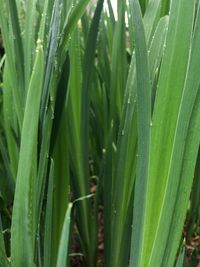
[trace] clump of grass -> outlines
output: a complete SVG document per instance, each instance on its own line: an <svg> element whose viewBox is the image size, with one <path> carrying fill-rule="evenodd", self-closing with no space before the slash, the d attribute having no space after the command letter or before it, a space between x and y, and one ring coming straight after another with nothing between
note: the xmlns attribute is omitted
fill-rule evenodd
<svg viewBox="0 0 200 267"><path fill-rule="evenodd" d="M42 267L55 266L60 267L69 266L73 235L76 226L80 251L86 267L98 266L98 247L99 207L103 213L103 237L104 247L102 259L104 266L113 267L122 267L133 266L138 267L183 266L185 252L182 231L187 213L189 225L188 238L198 228L199 216L198 208L199 204L198 189L199 179L198 156L200 123L199 79L200 59L200 1L190 0L141 0L117 1L117 18L110 1L99 0L94 3L87 0L51 0L39 1L0 0L0 26L5 54L0 57L1 100L0 131L0 266L24 267L35 266ZM108 8L104 8L105 2Z"/></svg>

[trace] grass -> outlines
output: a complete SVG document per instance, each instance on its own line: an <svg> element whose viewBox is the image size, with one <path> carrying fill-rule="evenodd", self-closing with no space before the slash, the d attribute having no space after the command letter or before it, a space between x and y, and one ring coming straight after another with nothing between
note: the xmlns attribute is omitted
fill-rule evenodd
<svg viewBox="0 0 200 267"><path fill-rule="evenodd" d="M0 78L1 82L0 105L0 266L23 267L57 267L72 266L71 256L77 251L84 257L80 264L89 267L101 266L112 267L165 267L180 266L189 267L197 265L198 244L189 260L187 253L188 242L199 236L199 164L200 100L199 89L200 81L198 69L200 69L200 2L196 0L140 0L117 1L117 17L110 0L91 1L87 0L25 0L0 0L0 21L1 37ZM103 238L104 250L99 262L99 241ZM99 230L103 227L103 237L99 238ZM103 225L99 218L103 212Z"/></svg>

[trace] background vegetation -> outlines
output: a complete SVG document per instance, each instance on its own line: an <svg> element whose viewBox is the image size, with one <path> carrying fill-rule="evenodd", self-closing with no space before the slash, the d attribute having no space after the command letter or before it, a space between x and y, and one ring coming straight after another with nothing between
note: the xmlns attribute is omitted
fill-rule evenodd
<svg viewBox="0 0 200 267"><path fill-rule="evenodd" d="M141 0L117 1L117 18L110 1L68 0L0 0L1 57L0 64L0 77L1 81L0 98L0 267L47 267L52 266L63 267L67 266L146 267L198 266L200 219L200 159L199 155L200 127L200 4L199 0Z"/></svg>

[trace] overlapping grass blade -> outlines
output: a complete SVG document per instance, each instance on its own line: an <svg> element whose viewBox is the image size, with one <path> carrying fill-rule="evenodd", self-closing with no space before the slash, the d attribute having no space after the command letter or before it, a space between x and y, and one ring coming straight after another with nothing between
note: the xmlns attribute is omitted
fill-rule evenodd
<svg viewBox="0 0 200 267"><path fill-rule="evenodd" d="M72 203L69 203L65 216L60 242L59 247L57 262L56 266L59 267L66 266L68 254L68 247L70 231L71 212L72 208Z"/></svg>
<svg viewBox="0 0 200 267"><path fill-rule="evenodd" d="M16 54L14 49L13 44L10 40L11 37L9 32L12 30L10 30L10 26L9 24L11 23L9 19L7 21L6 17L10 15L9 14L8 6L4 5L4 1L0 0L0 21L2 36L3 34L4 45L6 53L6 64L8 64L9 75L12 77L10 81L11 82L11 86L13 97L14 95L13 100L15 107L18 119L19 126L21 130L23 118L23 106L24 108L23 96L22 98L24 88L23 87L23 75L21 76L17 76L16 67L16 58L12 55ZM18 49L20 52L22 48L21 45L21 38L18 33L17 37L18 39ZM23 57L21 58L17 58L22 73L23 60ZM16 19L16 24L19 23L18 20L18 16ZM13 17L13 23L15 23L15 19ZM22 81L21 82L19 77L20 77ZM22 85L21 89L19 87ZM20 26L16 26L17 28ZM12 4L15 5L15 3Z"/></svg>
<svg viewBox="0 0 200 267"><path fill-rule="evenodd" d="M183 249L182 248L178 256L177 262L175 267L183 267L184 265L182 264L184 264L185 250Z"/></svg>
<svg viewBox="0 0 200 267"><path fill-rule="evenodd" d="M120 260L116 260L115 266L123 266L124 262L126 262L122 255L125 255L125 250L129 256L129 252L125 246L128 242L124 236L126 232L128 237L131 235L127 234L131 231L131 222L129 225L125 222L127 214L132 214L132 206L131 202L132 198L136 171L136 165L137 157L133 158L133 155L137 155L137 134L136 127L137 129L136 118L136 91L137 87L135 73L135 56L133 53L133 57L129 72L126 91L127 95L124 99L124 108L119 133L117 146L116 169L114 176L115 178L113 204L114 202L114 211L112 228L114 244L112 250L114 255L119 255ZM163 50L166 34L166 30L168 23L168 18L166 17L160 20L150 47L149 54L149 62L150 80L154 80L156 75L156 70L160 63L161 58L163 54ZM154 92L151 92L153 100Z"/></svg>
<svg viewBox="0 0 200 267"><path fill-rule="evenodd" d="M80 135L81 133L80 139L81 143L80 152L81 152L80 157L82 166L81 167L81 176L78 177L79 181L76 186L78 186L75 197L82 197L89 194L89 183L88 179L89 175L88 159L89 161L89 145L88 141L89 133L89 112L90 98L89 96L91 87L93 68L95 58L96 42L98 34L98 28L104 1L103 0L99 0L97 5L88 36L85 54L83 64L83 76L81 94L81 108ZM79 215L79 219L83 223L78 222L79 230L81 233L82 241L82 245L84 252L86 256L86 261L89 266L94 266L95 262L97 245L97 232L95 223L96 219L92 217L92 211L87 200L78 204ZM84 179L82 181L81 177Z"/></svg>
<svg viewBox="0 0 200 267"><path fill-rule="evenodd" d="M56 62L56 54L59 43L60 30L61 16L61 11L60 0L56 0L54 3L52 16L50 26L50 31L48 36L47 47L47 54L45 70L45 75L43 88L42 93L41 111L40 118L41 122L43 122L45 114L45 113L50 95L50 89L51 89L50 85L52 82L54 72L54 68L57 67L56 64L58 64L58 62Z"/></svg>
<svg viewBox="0 0 200 267"><path fill-rule="evenodd" d="M53 231L52 249L52 253L51 257L52 261L52 266L55 266L56 264L58 253L59 244L66 211L68 206L69 198L69 180L70 176L69 173L69 169L68 140L68 131L66 117L67 117L66 108L66 100L65 102L64 110L61 114L59 111L55 118L58 122L58 116L61 116L60 124L57 130L57 134L56 139L54 135L53 136L54 140L56 140L54 148L52 155L55 164L54 179L54 190L53 211L52 215L53 225L53 229L58 229L55 231Z"/></svg>
<svg viewBox="0 0 200 267"><path fill-rule="evenodd" d="M63 39L61 39L60 46L60 51L61 49L60 55L60 59L61 59L65 58L65 54L68 46L68 42L71 35L74 29L77 24L78 20L81 18L84 13L88 3L89 3L89 0L81 0L83 1L79 1L72 10L67 18L66 18L62 32Z"/></svg>
<svg viewBox="0 0 200 267"><path fill-rule="evenodd" d="M168 241L173 244L174 252L177 249L181 231L184 223L184 219L187 209L187 204L191 190L195 167L195 163L197 158L199 140L197 132L198 132L199 107L199 92L200 78L194 71L199 68L200 56L199 48L200 40L200 7L199 5L191 46L191 52L189 60L189 64L184 86L183 93L178 114L178 120L176 130L173 155L172 154L171 168L168 176L174 181L174 177L180 177L176 183L169 183L170 193L170 197L174 194L173 212L171 216L172 220L172 224L170 225L168 237ZM174 259L173 257L165 257L168 258L169 266ZM184 198L180 203L180 198L182 198L182 194L180 188L184 191ZM174 232L174 227L177 223L178 220L178 226ZM169 251L169 242L165 250ZM175 258L175 253L170 252L170 255L173 254ZM187 158L189 154L191 158ZM181 162L178 165L177 162Z"/></svg>
<svg viewBox="0 0 200 267"><path fill-rule="evenodd" d="M12 224L11 250L12 254L12 266L18 267L19 266L32 266L33 262L33 256L34 228L32 230L33 210L30 210L32 198L30 184L31 186L32 162L36 156L36 152L35 148L37 143L37 133L38 129L39 111L43 79L44 65L44 55L41 40L38 40L36 57L34 66L28 91L23 124L20 154L16 184L14 205L13 209ZM30 125L30 118L32 118L32 122ZM37 88L37 91L34 89Z"/></svg>
<svg viewBox="0 0 200 267"><path fill-rule="evenodd" d="M3 115L4 121L3 125L4 129L4 133L6 138L8 154L9 161L10 167L14 181L16 180L17 170L18 166L19 152L19 141L13 133L14 131L15 135L18 131L17 122L17 117L16 113L13 112L15 106L14 103L15 103L13 95L12 87L11 74L11 70L8 66L7 60L6 63L4 67L4 72L3 79L4 81L3 86L4 90L3 95Z"/></svg>
<svg viewBox="0 0 200 267"><path fill-rule="evenodd" d="M19 84L19 88L18 89L20 93L22 99L22 104L24 104L24 79L24 61L23 44L21 35L20 24L18 14L17 5L16 1L8 0L7 3L9 5L10 17L11 18L10 20L12 27L12 32L13 36L11 37L13 40L13 45L15 56L16 56L15 61L15 66L18 70L19 75L20 79L18 80Z"/></svg>
<svg viewBox="0 0 200 267"><path fill-rule="evenodd" d="M5 166L5 170L7 174L7 179L3 178L1 180L3 185L3 183L5 183L8 191L9 193L7 197L8 197L12 198L14 194L14 179L11 170L9 160L6 149L5 145L3 141L3 138L0 132L0 153L3 160L4 166ZM9 195L10 193L10 197Z"/></svg>
<svg viewBox="0 0 200 267"><path fill-rule="evenodd" d="M49 176L48 187L47 196L46 211L45 218L45 222L44 245L44 267L52 266L51 265L51 260L52 242L52 217L53 209L53 189L54 163L52 159L51 163Z"/></svg>
<svg viewBox="0 0 200 267"><path fill-rule="evenodd" d="M0 264L7 267L52 266L68 266L70 262L68 257L69 251L83 253L79 263L91 267L103 264L107 267L139 267L182 266L185 252L180 249L185 241L181 240L185 217L187 212L189 223L186 241L196 231L199 218L199 182L198 154L199 150L200 114L199 70L200 66L200 4L198 0L143 0L115 1L116 7L108 0L105 6L103 0L94 1L86 0L33 0L0 0L0 25L3 41L0 40L0 54L5 53L4 60L0 61L0 136L0 219ZM78 201L72 222L72 200ZM98 263L97 252L103 252ZM190 196L194 174L193 190Z"/></svg>
<svg viewBox="0 0 200 267"><path fill-rule="evenodd" d="M152 133L150 155L150 167L148 177L148 183L146 195L146 211L144 219L144 226L143 230L144 238L144 245L141 256L141 266L151 266L160 265L162 261L162 249L159 244L164 241L168 234L163 235L163 231L158 233L158 228L163 230L167 221L159 221L163 213L167 216L166 210L163 207L166 196L168 200L165 203L170 207L167 191L167 187L169 182L168 172L171 164L171 156L173 152L173 143L178 115L179 104L181 100L184 83L184 78L186 74L193 23L194 6L194 2L180 1L172 1L166 47L161 68L153 114L152 125ZM173 210L173 205L168 210L168 217ZM161 166L160 159L162 155L165 155ZM181 31L184 27L184 44L183 41L183 36ZM170 202L173 203L173 198L170 198ZM158 179L160 184L158 187Z"/></svg>
<svg viewBox="0 0 200 267"><path fill-rule="evenodd" d="M134 0L129 2L133 13L134 25L135 29L136 55L136 65L137 87L137 111L138 145L137 171L136 178L134 202L133 224L132 243L131 255L130 262L131 266L142 266L141 264L143 247L144 247L144 234L143 230L144 224L144 219L146 212L146 201L147 183L149 168L149 157L150 143L151 121L151 88L147 50L145 37L145 33L143 24L141 12L138 1Z"/></svg>
<svg viewBox="0 0 200 267"><path fill-rule="evenodd" d="M143 21L145 29L146 39L148 41L152 40L151 39L151 37L154 31L154 26L155 28L160 17L161 3L163 2L159 0L150 0L148 4L145 12Z"/></svg>
<svg viewBox="0 0 200 267"><path fill-rule="evenodd" d="M126 46L125 23L125 2L121 2L119 9L119 19L116 23L114 31L112 50L111 69L111 80L110 84L111 88L110 93L110 124L113 120L113 128L114 134L113 132L114 142L116 139L117 131L116 127L117 121L121 116L124 92L126 79L128 68L126 58ZM124 68L120 68L120 64L122 64Z"/></svg>
<svg viewBox="0 0 200 267"><path fill-rule="evenodd" d="M176 232L174 228L170 228L170 231L165 248L165 253L162 260L163 264L170 267L174 262L176 257L176 253L181 237L181 235L186 215L193 179L194 176L195 162L198 152L198 148L200 140L199 137L198 132L200 129L199 123L200 115L200 96L198 91L198 96L197 96L189 125L189 129L185 146L184 157L182 163L182 167L181 174L176 197L176 202L173 211L173 215L170 226L172 227L176 227Z"/></svg>
<svg viewBox="0 0 200 267"><path fill-rule="evenodd" d="M200 172L200 155L198 152L198 157L197 159L195 172L193 185L190 200L190 204L192 208L189 212L188 219L188 225L187 240L189 240L193 234L193 232L198 230L198 226L200 223L200 209L199 205L200 197L200 178L199 180Z"/></svg>

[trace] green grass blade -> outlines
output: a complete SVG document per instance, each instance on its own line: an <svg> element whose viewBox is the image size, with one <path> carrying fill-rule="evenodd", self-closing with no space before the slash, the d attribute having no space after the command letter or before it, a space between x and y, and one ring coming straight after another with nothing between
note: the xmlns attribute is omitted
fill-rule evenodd
<svg viewBox="0 0 200 267"><path fill-rule="evenodd" d="M87 169L88 163L88 142L87 142L89 134L89 115L90 95L90 91L92 79L93 67L94 62L95 58L96 42L97 40L99 23L103 6L104 0L99 0L97 6L94 17L92 21L90 30L88 36L88 37L85 54L84 56L83 69L83 75L81 105L81 112L82 116L81 121L81 136L83 148L82 146L82 152L85 154L84 159L84 165ZM85 174L89 173L87 172L89 171L85 170Z"/></svg>
<svg viewBox="0 0 200 267"><path fill-rule="evenodd" d="M99 23L103 6L104 0L99 0L97 5L93 19L90 26L83 63L83 75L81 95L81 122L80 126L81 140L81 159L84 181L80 181L80 186L82 183L82 188L84 188L84 191L78 191L82 194L76 197L82 197L89 194L89 181L87 180L89 175L88 161L89 159L89 145L88 141L89 133L89 117L90 95L90 91L92 83L92 76L95 57L96 44L97 40ZM82 207L84 212L81 216L86 216L87 213L89 218L82 218L84 224L79 226L83 236L85 235L85 238L83 240L84 245L83 248L86 255L86 261L89 266L93 266L96 256L96 247L97 231L96 226L93 221L91 211L88 210L88 202L85 201L78 204L78 208ZM90 226L91 223L93 227Z"/></svg>
<svg viewBox="0 0 200 267"><path fill-rule="evenodd" d="M19 20L17 8L17 4L15 0L8 0L9 4L9 8L11 20L11 23L13 32L13 36L14 50L16 58L15 62L15 66L18 70L19 76L20 77L19 82L19 86L21 86L21 88L19 88L23 102L21 103L24 103L24 98L23 100L24 94L24 63L23 44L21 34L21 32Z"/></svg>
<svg viewBox="0 0 200 267"><path fill-rule="evenodd" d="M36 9L36 2L35 0L33 1L26 1L26 12L25 23L24 32L25 30L24 37L24 65L26 66L25 71L25 88L27 89L30 78L32 66L32 62L33 58L32 58L35 42L35 29L36 27L32 25L35 25Z"/></svg>
<svg viewBox="0 0 200 267"><path fill-rule="evenodd" d="M126 83L126 79L128 68L126 58L126 47L125 24L125 4L123 1L120 6L119 15L119 19L116 23L114 32L112 49L111 70L111 80L110 84L111 88L110 93L110 124L113 120L114 131L114 135L112 136L116 136L116 125L117 121L121 116L124 92L125 87ZM123 66L123 68L121 68L121 63ZM114 140L115 142L115 137Z"/></svg>
<svg viewBox="0 0 200 267"><path fill-rule="evenodd" d="M132 207L130 203L133 193L133 189L135 178L137 157L133 158L137 153L136 111L135 113L136 105L136 89L137 87L135 75L135 54L133 57L129 72L126 92L128 92L128 100L125 95L123 114L120 127L117 148L115 180L114 196L113 200L114 204L114 211L112 228L114 243L112 250L114 255L119 255L112 258L120 258L116 261L115 266L122 266L126 260L122 256L126 254L125 251L129 254L126 246L129 242L123 237L127 231L127 235L131 230L125 222L127 214L132 213L129 209L130 205ZM161 58L163 54L163 48L165 40L168 21L167 17L163 17L160 21L157 28L149 50L149 65L150 79L154 81L156 70L160 64Z"/></svg>
<svg viewBox="0 0 200 267"><path fill-rule="evenodd" d="M66 212L65 218L64 220L62 232L60 241L58 255L56 267L61 267L66 266L68 255L68 247L69 241L70 229L71 213L72 207L72 203L69 203L68 208Z"/></svg>
<svg viewBox="0 0 200 267"><path fill-rule="evenodd" d="M51 262L52 244L52 222L53 204L53 185L54 167L54 163L52 159L51 163L49 177L48 185L47 198L46 210L45 219L45 224L44 243L44 267L48 267L51 266Z"/></svg>
<svg viewBox="0 0 200 267"><path fill-rule="evenodd" d="M56 229L56 231L53 231L52 238L52 253L51 257L52 261L52 266L55 266L58 253L59 243L65 216L66 211L68 204L70 191L69 190L69 166L68 143L68 130L66 118L67 117L66 108L65 106L62 114L58 113L55 118L56 121L59 115L61 117L61 121L58 129L57 130L58 132L52 156L54 160L55 167L54 176L54 189L53 212L52 216L53 224L53 228L51 229Z"/></svg>
<svg viewBox="0 0 200 267"><path fill-rule="evenodd" d="M183 162L182 163L182 169L176 197L176 204L173 211L173 216L170 227L171 231L168 237L167 244L165 248L165 253L163 259L163 264L166 264L167 267L169 267L173 264L176 257L176 253L181 237L183 227L188 206L188 203L191 191L192 184L194 175L195 165L199 147L200 139L198 134L200 130L199 119L200 121L200 94L198 94L189 126L189 129L186 142ZM174 226L176 228L176 232L175 230Z"/></svg>
<svg viewBox="0 0 200 267"><path fill-rule="evenodd" d="M41 146L39 157L39 162L37 180L37 184L36 189L37 187L36 208L36 213L38 217L41 215L42 207L42 202L44 195L46 180L47 169L49 160L49 149L51 136L52 122L52 111L49 109L46 114L45 119L43 123L43 131L47 133L42 141Z"/></svg>
<svg viewBox="0 0 200 267"><path fill-rule="evenodd" d="M187 201L189 201L189 195L191 191L192 182L193 178L196 159L197 158L199 139L194 128L199 127L194 125L194 120L198 125L197 121L199 117L198 110L198 106L200 78L196 71L200 66L200 54L199 50L200 38L200 6L197 14L196 23L191 44L191 51L189 60L189 64L184 87L183 94L179 110L179 116L177 124L174 146L173 158L172 159L170 168L169 176L173 177L172 179L173 181L175 177L179 176L177 183L169 184L170 190L170 196L174 195L175 200L173 204L174 208L173 215L171 215L172 221L171 230L168 235L168 243L172 237L173 243L174 251L176 251L181 233L181 229L174 231L174 224L176 224L177 217L182 218L186 215L187 205ZM187 174L187 187L184 188L185 197L185 201L180 204L179 199L179 195L181 198L181 194L177 192L181 186L181 189L186 182L184 179ZM183 220L178 219L179 225L183 227ZM171 261L170 257L168 258L169 264L173 261L173 257ZM187 154L190 154L190 160L187 162L188 157ZM169 242L166 249L169 252ZM182 167L182 172L180 176L180 174ZM191 136L193 137L193 142L191 137ZM178 165L177 162L181 162ZM193 125L191 129L191 124ZM168 215L168 219L170 218ZM176 219L175 221L174 216Z"/></svg>
<svg viewBox="0 0 200 267"><path fill-rule="evenodd" d="M182 248L178 256L177 262L175 267L183 267L184 265L183 266L184 262L185 254L185 250L186 249Z"/></svg>
<svg viewBox="0 0 200 267"><path fill-rule="evenodd" d="M51 100L46 112L45 113L44 121L41 123L42 133L43 139L40 135L41 141L40 139L41 143L39 159L38 173L37 182L37 187L36 208L38 216L40 216L42 209L42 200L44 196L45 189L46 179L47 168L49 160L49 155L53 153L53 150L56 142L59 126L60 128L60 121L64 107L66 103L67 85L69 73L68 66L68 59L67 59L63 66L60 77L60 81L58 83L58 76L53 74L52 81L49 91L51 92L50 100ZM60 99L55 96L57 87L58 87L58 96L63 97ZM54 117L56 119L54 122Z"/></svg>
<svg viewBox="0 0 200 267"><path fill-rule="evenodd" d="M10 41L10 30L9 23L11 22L6 19L6 16L9 16L9 12L5 5L4 6L4 1L0 0L0 22L1 30L4 42L4 45L6 53L6 61L8 65L9 73L12 78L11 81L11 85L14 102L15 107L18 119L20 130L22 126L23 116L23 102L21 88L19 89L19 83L16 68L15 61L15 57L13 56L15 53L13 46L13 45ZM18 59L21 61L20 57ZM22 79L23 81L23 77L22 75Z"/></svg>
<svg viewBox="0 0 200 267"><path fill-rule="evenodd" d="M7 175L7 178L6 182L10 192L11 196L14 194L14 180L10 167L9 159L7 153L6 148L3 142L3 139L1 133L0 134L0 151L3 161Z"/></svg>
<svg viewBox="0 0 200 267"><path fill-rule="evenodd" d="M146 36L146 40L150 41L151 39L151 37L154 31L160 16L161 2L163 1L159 0L150 0L148 4L145 12L143 21L145 29Z"/></svg>
<svg viewBox="0 0 200 267"><path fill-rule="evenodd" d="M46 110L47 110L47 105L49 100L50 94L50 90L54 71L54 68L58 68L56 58L56 54L59 42L60 30L61 17L61 13L60 0L55 0L53 8L53 12L50 25L50 31L48 36L47 53L46 63L44 81L43 89L42 94L41 108L40 121L43 122Z"/></svg>
<svg viewBox="0 0 200 267"><path fill-rule="evenodd" d="M130 5L132 14L134 20L136 49L136 65L137 87L137 113L138 143L138 150L137 169L135 189L134 203L133 226L132 238L131 253L130 262L131 266L141 266L142 257L142 253L144 245L144 220L146 209L146 200L147 182L149 167L149 155L151 120L151 90L148 58L147 51L144 28L142 18L141 12L138 1L134 0L135 1L130 1Z"/></svg>
<svg viewBox="0 0 200 267"><path fill-rule="evenodd" d="M115 18L113 8L110 0L107 0L108 8L110 17L111 23L113 26L114 27L115 22Z"/></svg>
<svg viewBox="0 0 200 267"><path fill-rule="evenodd" d="M61 52L60 55L60 59L64 59L63 58L66 52L68 46L68 42L71 35L74 29L77 24L78 20L81 18L84 13L88 3L89 3L89 0L82 0L78 2L72 10L65 22L64 25L62 32L63 38L62 40L61 38L60 47Z"/></svg>
<svg viewBox="0 0 200 267"><path fill-rule="evenodd" d="M3 108L4 128L4 133L6 138L7 144L8 154L10 166L12 173L13 179L16 180L18 164L19 154L19 144L16 140L12 131L17 132L17 115L12 111L16 110L13 102L15 102L13 98L11 80L10 69L8 66L8 62L7 61L4 67L3 86L4 90L3 91Z"/></svg>
<svg viewBox="0 0 200 267"><path fill-rule="evenodd" d="M44 64L44 58L42 46L40 40L38 40L38 43L35 62L32 74L28 92L25 110L25 115L23 124L22 137L20 151L20 155L18 169L14 203L12 220L11 239L12 265L14 267L19 267L32 266L33 262L33 246L34 238L31 226L32 215L29 207L30 191L29 184L30 186L31 167L32 161L34 157L34 148L37 144L37 137L39 114L39 110L43 78ZM31 119L31 125L30 122L30 117Z"/></svg>
<svg viewBox="0 0 200 267"><path fill-rule="evenodd" d="M199 180L200 174L200 153L198 153L198 157L197 159L195 172L193 185L191 195L190 202L191 200L191 205L192 209L190 210L188 218L188 225L187 240L188 240L192 237L193 233L193 231L198 229L198 225L200 225L200 209L199 205L200 193L200 178Z"/></svg>
<svg viewBox="0 0 200 267"><path fill-rule="evenodd" d="M186 244L198 229L199 219L199 186L200 102L200 11L200 0L105 0L0 0L0 182L0 266L25 267L65 267L73 264L77 254L81 254L80 264L89 267L105 266L110 267L163 267L182 266L188 252L181 249L186 234ZM74 217L72 212L76 201ZM194 264L193 258L188 264ZM194 258L197 252L195 248Z"/></svg>
<svg viewBox="0 0 200 267"><path fill-rule="evenodd" d="M144 222L144 246L141 266L150 266L161 265L163 254L164 245L160 248L160 243L165 244L168 233L166 233L167 221L173 208L173 198L167 193L168 189L168 185L171 181L168 176L168 172L170 169L171 159L174 149L173 144L178 116L179 105L181 100L185 77L187 72L188 59L193 23L194 5L194 1L189 3L188 1L182 0L180 1L172 1L166 45L159 78L153 114L152 124L152 128L150 168L149 172L147 196L147 207ZM168 209L168 216L163 204L170 206L170 202L172 207ZM163 213L167 220L160 220ZM184 27L184 36L182 31ZM163 159L161 164L160 159Z"/></svg>

